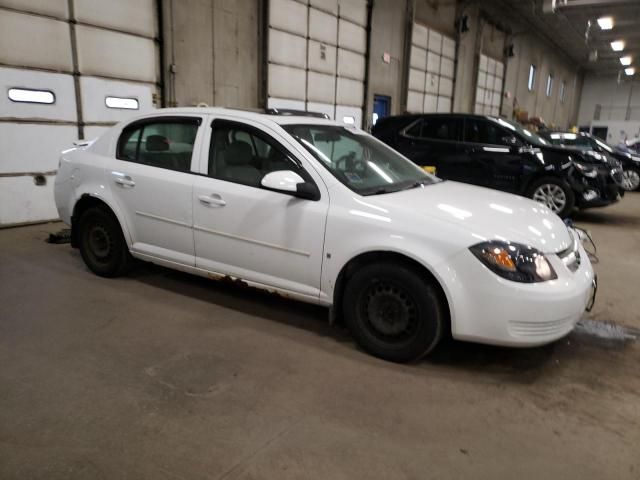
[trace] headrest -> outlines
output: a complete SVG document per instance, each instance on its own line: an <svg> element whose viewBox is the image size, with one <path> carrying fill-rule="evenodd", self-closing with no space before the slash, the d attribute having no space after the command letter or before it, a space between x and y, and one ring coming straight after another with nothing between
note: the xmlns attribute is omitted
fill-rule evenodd
<svg viewBox="0 0 640 480"><path fill-rule="evenodd" d="M229 166L242 166L251 164L253 158L251 145L243 141L235 141L229 145L225 151L224 159L226 164Z"/></svg>
<svg viewBox="0 0 640 480"><path fill-rule="evenodd" d="M146 138L145 147L146 151L169 151L169 140L165 137L161 135L151 135Z"/></svg>

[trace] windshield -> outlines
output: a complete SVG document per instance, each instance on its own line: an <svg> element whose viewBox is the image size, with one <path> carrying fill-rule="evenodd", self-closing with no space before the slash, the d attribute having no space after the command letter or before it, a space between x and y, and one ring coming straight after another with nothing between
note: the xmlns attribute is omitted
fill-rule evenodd
<svg viewBox="0 0 640 480"><path fill-rule="evenodd" d="M283 125L282 127L290 134L342 183L358 194L367 195L389 193L423 185L428 185L441 181L436 177L429 174L378 140L364 132L339 126L325 125Z"/></svg>
<svg viewBox="0 0 640 480"><path fill-rule="evenodd" d="M535 133L528 130L518 123L507 120L497 117L488 117L493 121L506 128L514 132L518 133L520 137L524 139L529 143L536 146L548 146L550 143Z"/></svg>
<svg viewBox="0 0 640 480"><path fill-rule="evenodd" d="M550 141L555 145L574 148L582 150L592 150L598 146L602 149L612 154L613 150L609 145L594 137L586 135L567 132L565 133L550 133Z"/></svg>

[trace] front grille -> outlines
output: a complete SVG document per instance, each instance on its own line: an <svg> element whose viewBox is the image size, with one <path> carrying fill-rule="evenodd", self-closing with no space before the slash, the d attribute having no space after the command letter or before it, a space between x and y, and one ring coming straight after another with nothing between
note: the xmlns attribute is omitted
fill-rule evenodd
<svg viewBox="0 0 640 480"><path fill-rule="evenodd" d="M557 320L540 322L532 321L509 321L509 327L510 333L515 336L528 337L545 337L555 335L560 335L568 333L572 330L574 324L572 316Z"/></svg>

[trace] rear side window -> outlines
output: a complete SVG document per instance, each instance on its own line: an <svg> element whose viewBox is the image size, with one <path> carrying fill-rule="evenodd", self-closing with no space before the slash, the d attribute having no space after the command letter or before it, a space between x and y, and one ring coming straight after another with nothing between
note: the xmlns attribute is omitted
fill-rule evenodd
<svg viewBox="0 0 640 480"><path fill-rule="evenodd" d="M465 142L488 144L495 145L513 145L508 141L514 135L509 135L506 131L494 123L481 119L468 118L465 122Z"/></svg>
<svg viewBox="0 0 640 480"><path fill-rule="evenodd" d="M421 135L422 138L447 141L460 141L462 136L462 120L457 118L436 118L432 119L428 118L423 120L422 124Z"/></svg>
<svg viewBox="0 0 640 480"><path fill-rule="evenodd" d="M179 119L172 118L147 121L143 123L136 123L124 129L118 141L117 158L156 167L183 172L189 172L195 140L200 122L199 118L185 118Z"/></svg>

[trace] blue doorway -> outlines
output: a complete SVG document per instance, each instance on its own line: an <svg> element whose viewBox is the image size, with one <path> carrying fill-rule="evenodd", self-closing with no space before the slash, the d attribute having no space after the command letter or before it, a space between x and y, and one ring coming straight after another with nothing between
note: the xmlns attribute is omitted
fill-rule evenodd
<svg viewBox="0 0 640 480"><path fill-rule="evenodd" d="M377 120L384 118L390 115L390 109L391 97L387 96L374 94L374 100L372 120L372 125L376 124Z"/></svg>

